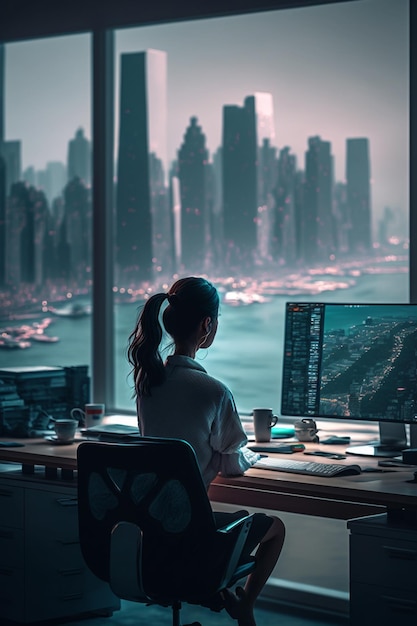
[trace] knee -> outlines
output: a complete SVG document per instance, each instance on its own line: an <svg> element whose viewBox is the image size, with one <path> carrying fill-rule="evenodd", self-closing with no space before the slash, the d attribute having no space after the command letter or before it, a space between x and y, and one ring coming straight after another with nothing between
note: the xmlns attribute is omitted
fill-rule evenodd
<svg viewBox="0 0 417 626"><path fill-rule="evenodd" d="M284 541L285 535L286 530L283 521L279 518L274 516L270 516L272 523L269 529L265 535L261 543L273 539L278 539L282 542Z"/></svg>

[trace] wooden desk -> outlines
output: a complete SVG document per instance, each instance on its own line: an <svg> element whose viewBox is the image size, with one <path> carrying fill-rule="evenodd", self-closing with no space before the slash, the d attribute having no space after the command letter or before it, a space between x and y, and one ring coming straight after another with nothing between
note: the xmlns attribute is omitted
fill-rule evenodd
<svg viewBox="0 0 417 626"><path fill-rule="evenodd" d="M380 473L364 473L360 475L335 478L323 478L257 469L249 469L244 476L226 478L218 476L211 485L209 495L212 502L217 502L338 519L349 519L373 514L406 509L417 514L417 483L409 483L413 476L413 468L398 468L393 471ZM22 439L23 447L10 448L4 447L0 448L0 461L9 461L21 464L24 473L31 473L33 466L43 466L48 478L70 478L76 470L76 452L79 442L65 446L53 444L42 439ZM376 467L377 461L373 458L348 456L346 459L337 463ZM316 460L328 463L333 461L319 457L308 457L309 460ZM291 455L292 459L306 460L302 453ZM307 444L307 448L316 444Z"/></svg>

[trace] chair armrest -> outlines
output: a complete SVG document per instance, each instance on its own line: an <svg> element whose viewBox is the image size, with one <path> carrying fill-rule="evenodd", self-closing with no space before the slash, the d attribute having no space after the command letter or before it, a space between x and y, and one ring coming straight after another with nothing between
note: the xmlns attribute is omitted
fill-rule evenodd
<svg viewBox="0 0 417 626"><path fill-rule="evenodd" d="M217 531L218 532L226 534L234 531L237 527L245 522L249 519L250 519L252 524L252 522L253 514L249 514L239 519L235 520L227 525L221 528L218 528Z"/></svg>
<svg viewBox="0 0 417 626"><path fill-rule="evenodd" d="M218 533L230 537L235 533L234 544L229 556L228 561L224 570L224 574L221 581L220 589L227 587L237 568L240 557L253 520L253 513L233 522L232 522L226 526L217 530Z"/></svg>
<svg viewBox="0 0 417 626"><path fill-rule="evenodd" d="M110 577L109 583L112 590L118 597L128 600L140 602L148 602L149 599L144 592L141 577L141 561L142 531L137 525L127 522L120 522L112 528L110 547L110 561L109 565Z"/></svg>

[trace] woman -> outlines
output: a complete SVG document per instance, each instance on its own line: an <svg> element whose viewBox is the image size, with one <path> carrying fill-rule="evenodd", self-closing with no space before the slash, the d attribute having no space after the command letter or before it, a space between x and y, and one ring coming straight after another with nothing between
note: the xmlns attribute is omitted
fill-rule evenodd
<svg viewBox="0 0 417 626"><path fill-rule="evenodd" d="M133 368L139 428L143 436L180 438L189 442L194 448L207 489L219 471L222 475L241 475L259 458L245 446L247 439L240 420L231 391L221 382L209 376L204 368L194 360L197 350L211 346L217 333L219 298L216 288L207 280L197 277L188 277L176 281L167 293L158 293L149 298L140 314L136 327L129 337L128 359ZM225 608L240 626L255 626L254 603L277 562L284 541L285 527L279 518L256 513L245 547L245 553L249 554L258 546L255 556L257 564L255 570L247 579L245 588L238 587L235 594L227 589L223 595ZM160 319L161 307L167 300L168 304L162 315L163 326L174 342L174 353L163 362L159 350L163 335ZM214 513L219 527L227 523L234 514Z"/></svg>

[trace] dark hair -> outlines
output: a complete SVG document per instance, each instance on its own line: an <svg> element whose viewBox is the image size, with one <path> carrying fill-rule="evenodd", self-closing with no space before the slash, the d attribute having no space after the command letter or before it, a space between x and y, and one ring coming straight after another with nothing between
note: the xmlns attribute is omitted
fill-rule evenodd
<svg viewBox="0 0 417 626"><path fill-rule="evenodd" d="M218 318L219 298L217 290L209 281L199 277L189 277L177 280L171 287L167 293L158 293L150 297L145 304L140 314L135 328L129 337L128 356L128 361L132 365L135 385L135 394L139 396L150 395L152 387L162 384L165 379L165 368L159 350L163 332L159 319L160 310L164 301L168 299L168 305L163 314L162 319L166 332L176 341L186 340L197 329L200 322L206 317L211 317L214 322Z"/></svg>

